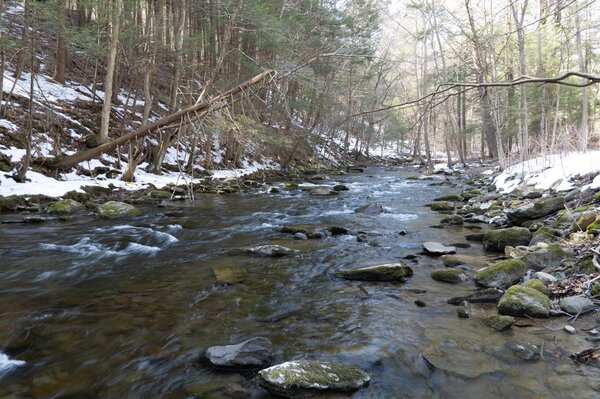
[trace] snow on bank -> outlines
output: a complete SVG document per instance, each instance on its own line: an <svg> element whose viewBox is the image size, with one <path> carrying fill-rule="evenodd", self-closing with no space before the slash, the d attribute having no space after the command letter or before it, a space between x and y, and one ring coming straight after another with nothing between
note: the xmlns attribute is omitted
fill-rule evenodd
<svg viewBox="0 0 600 399"><path fill-rule="evenodd" d="M147 188L154 186L160 188L172 184L178 185L201 182L202 178L195 178L184 173L172 172L164 172L160 176L144 171L145 164L141 164L135 174L136 182L124 182L118 178L112 179L98 179L82 175L78 175L74 172L61 175L62 179L58 180L33 171L28 171L27 177L30 181L23 183L16 183L8 174L0 173L0 196L23 195L34 195L41 194L51 197L60 197L70 191L76 190L82 192L82 186L94 186L109 187L112 183L114 187L132 191ZM244 169L222 170L213 170L213 177L220 179L231 177L241 177L259 170L270 169L276 167L274 163L246 163Z"/></svg>
<svg viewBox="0 0 600 399"><path fill-rule="evenodd" d="M18 367L23 365L26 363L23 361L10 359L7 355L1 352L0 353L0 375L1 375L7 372L16 367Z"/></svg>
<svg viewBox="0 0 600 399"><path fill-rule="evenodd" d="M590 151L588 152L574 152L538 157L509 167L494 179L494 184L498 192L509 193L520 187L526 187L542 190L546 190L552 188L557 191L567 191L575 188L570 180L575 177L595 173L600 173L600 151ZM598 175L591 184L583 187L583 190L600 188L600 175Z"/></svg>

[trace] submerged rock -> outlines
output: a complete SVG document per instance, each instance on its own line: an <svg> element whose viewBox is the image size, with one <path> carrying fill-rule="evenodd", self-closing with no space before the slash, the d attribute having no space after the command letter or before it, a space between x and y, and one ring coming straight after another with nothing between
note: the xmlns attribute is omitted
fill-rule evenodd
<svg viewBox="0 0 600 399"><path fill-rule="evenodd" d="M55 202L48 207L48 213L60 215L66 215L75 213L83 210L85 207L84 205L72 199L64 199Z"/></svg>
<svg viewBox="0 0 600 399"><path fill-rule="evenodd" d="M354 212L357 213L368 215L375 215L383 213L384 211L383 207L379 204L368 204L366 205L365 205L355 209Z"/></svg>
<svg viewBox="0 0 600 399"><path fill-rule="evenodd" d="M454 267L464 265L471 267L477 268L481 268L489 266L490 262L486 258L482 257L467 255L460 255L456 254L452 255L451 254L442 256L442 260L445 267Z"/></svg>
<svg viewBox="0 0 600 399"><path fill-rule="evenodd" d="M340 184L336 185L332 188L336 191L349 191L349 189L346 185Z"/></svg>
<svg viewBox="0 0 600 399"><path fill-rule="evenodd" d="M519 281L524 276L526 271L525 265L522 261L513 259L509 260L500 261L480 270L474 277L476 283L479 285L490 288L502 288L507 287Z"/></svg>
<svg viewBox="0 0 600 399"><path fill-rule="evenodd" d="M309 194L313 196L331 196L338 195L338 191L333 190L329 188L323 187L317 187L309 190Z"/></svg>
<svg viewBox="0 0 600 399"><path fill-rule="evenodd" d="M511 342L506 344L507 349L511 350L514 355L518 358L522 360L531 362L539 360L541 356L539 347L535 345L527 343L521 343Z"/></svg>
<svg viewBox="0 0 600 399"><path fill-rule="evenodd" d="M463 225L464 222L462 217L459 215L451 215L445 217L441 219L440 223L442 224L453 225Z"/></svg>
<svg viewBox="0 0 600 399"><path fill-rule="evenodd" d="M483 318L484 323L491 328L499 332L506 330L513 325L515 321L514 317L510 316L500 315L490 315Z"/></svg>
<svg viewBox="0 0 600 399"><path fill-rule="evenodd" d="M510 210L507 212L507 216L510 222L515 225L519 225L525 221L537 219L551 214L563 209L564 203L564 199L561 197L548 197L531 202Z"/></svg>
<svg viewBox="0 0 600 399"><path fill-rule="evenodd" d="M447 268L445 269L437 269L432 271L431 276L433 280L454 284L459 283L468 280L468 276L463 270L455 268Z"/></svg>
<svg viewBox="0 0 600 399"><path fill-rule="evenodd" d="M390 264L384 264L360 268L359 269L339 271L335 273L335 276L349 280L372 281L393 281L404 282L407 278L412 277L413 271L410 267L401 263L394 263Z"/></svg>
<svg viewBox="0 0 600 399"><path fill-rule="evenodd" d="M435 255L453 254L456 253L456 248L451 246L445 246L442 244L435 242L425 242L422 246L423 248L428 254Z"/></svg>
<svg viewBox="0 0 600 399"><path fill-rule="evenodd" d="M141 210L129 204L121 202L114 201L110 201L100 205L99 204L96 210L97 213L100 217L107 218L130 217L135 216L142 214Z"/></svg>
<svg viewBox="0 0 600 399"><path fill-rule="evenodd" d="M277 245L261 245L259 246L249 247L242 249L246 253L252 255L267 257L280 257L292 255L299 253L301 251L291 249L283 246Z"/></svg>
<svg viewBox="0 0 600 399"><path fill-rule="evenodd" d="M532 235L529 229L520 227L512 227L510 228L496 230L492 230L485 233L483 239L483 246L485 250L503 252L506 246L523 246L528 245L531 240Z"/></svg>
<svg viewBox="0 0 600 399"><path fill-rule="evenodd" d="M265 367L270 363L272 355L272 344L270 340L260 337L256 337L234 345L214 346L209 348L205 351L205 355L210 364L217 367L230 368L260 368Z"/></svg>
<svg viewBox="0 0 600 399"><path fill-rule="evenodd" d="M498 306L499 313L506 315L519 316L542 317L548 317L551 304L550 299L542 293L532 288L520 286L511 286L504 294L500 300Z"/></svg>
<svg viewBox="0 0 600 399"><path fill-rule="evenodd" d="M357 390L370 382L370 377L366 372L355 366L341 363L309 360L296 360L287 362L259 371L258 380L261 386L272 393L286 397L295 397L308 395L326 391L340 391L347 392Z"/></svg>

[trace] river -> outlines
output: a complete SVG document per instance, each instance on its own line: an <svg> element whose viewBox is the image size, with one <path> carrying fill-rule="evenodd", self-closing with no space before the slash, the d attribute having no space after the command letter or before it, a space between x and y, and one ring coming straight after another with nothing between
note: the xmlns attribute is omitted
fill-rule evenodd
<svg viewBox="0 0 600 399"><path fill-rule="evenodd" d="M227 195L198 195L194 203L177 202L145 208L143 217L105 221L91 215L40 224L0 224L0 347L10 358L25 361L25 365L0 373L0 397L71 398L205 398L269 397L246 376L215 371L197 361L205 347L233 343L256 336L268 337L274 343L274 363L301 358L342 361L356 364L371 374L371 385L353 394L352 398L592 398L600 395L597 391L598 369L573 366L567 354L592 346L580 336L571 336L562 331L565 319L524 320L507 332L497 333L480 322L483 315L495 312L495 304L473 304L471 319L458 319L455 306L446 303L448 298L473 292L473 282L451 285L432 281L430 271L441 266L440 259L419 255L423 241L437 241L445 244L466 243L465 235L474 232L467 226L435 228L441 217L423 206L437 196L461 192L456 182L443 186L431 181L406 179L418 173L411 169L388 170L373 168L362 174L337 177L333 182L345 183L351 190L330 198L311 197L304 191L282 189L280 195L257 191ZM336 270L401 260L408 255L417 255L416 262L405 260L414 270L414 277L404 284L347 282L330 276ZM278 226L301 223L342 227L370 232L375 243L358 242L351 234L301 242L277 231ZM297 257L257 258L233 252L236 248L261 244L279 244L302 251ZM510 344L537 344L543 359L528 363L514 356ZM380 203L388 212L374 216L358 215L352 210L367 203ZM458 253L484 255L479 242ZM414 304L418 298L426 302L426 308Z"/></svg>

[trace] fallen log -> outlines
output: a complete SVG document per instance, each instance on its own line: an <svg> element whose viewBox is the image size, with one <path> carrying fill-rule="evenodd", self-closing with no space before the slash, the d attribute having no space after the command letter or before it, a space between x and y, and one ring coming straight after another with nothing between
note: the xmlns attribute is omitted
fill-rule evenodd
<svg viewBox="0 0 600 399"><path fill-rule="evenodd" d="M131 132L111 141L90 149L85 150L68 156L62 156L42 160L45 167L56 169L69 169L80 163L97 157L104 153L114 150L119 146L128 142L134 140L147 136L160 129L170 125L184 117L190 114L209 110L213 105L218 104L254 85L262 81L269 76L274 74L275 70L267 70L259 74L222 94L200 103L166 116L156 121L140 127Z"/></svg>

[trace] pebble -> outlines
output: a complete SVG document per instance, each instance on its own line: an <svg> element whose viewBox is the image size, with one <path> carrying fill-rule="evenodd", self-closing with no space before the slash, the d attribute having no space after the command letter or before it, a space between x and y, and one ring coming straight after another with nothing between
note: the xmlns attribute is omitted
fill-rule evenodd
<svg viewBox="0 0 600 399"><path fill-rule="evenodd" d="M565 331L571 334L575 334L576 333L576 329L572 326L568 325L565 325L564 328Z"/></svg>
<svg viewBox="0 0 600 399"><path fill-rule="evenodd" d="M420 307L426 307L426 303L422 299L418 299L414 301L415 304Z"/></svg>
<svg viewBox="0 0 600 399"><path fill-rule="evenodd" d="M306 234L299 232L298 232L294 234L294 238L298 240L307 240L308 238Z"/></svg>

